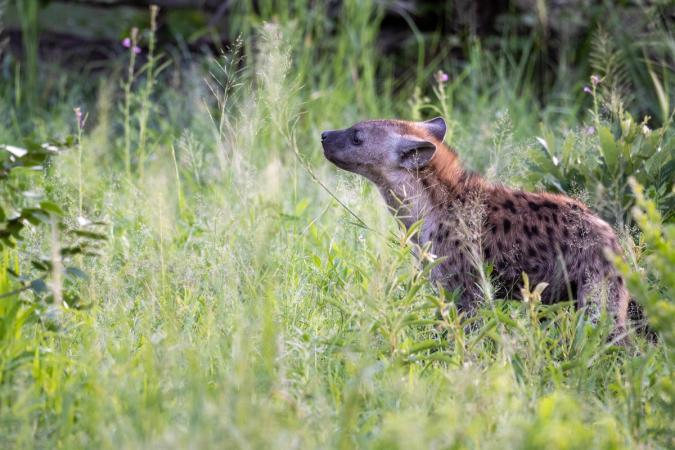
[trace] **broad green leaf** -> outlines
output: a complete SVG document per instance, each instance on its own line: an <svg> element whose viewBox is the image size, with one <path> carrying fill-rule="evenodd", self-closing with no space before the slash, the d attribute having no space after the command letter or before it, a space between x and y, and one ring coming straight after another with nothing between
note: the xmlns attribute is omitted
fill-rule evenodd
<svg viewBox="0 0 675 450"><path fill-rule="evenodd" d="M598 130L598 134L600 141L601 152L604 160L610 172L615 173L619 164L619 150L616 142L609 128L601 125Z"/></svg>
<svg viewBox="0 0 675 450"><path fill-rule="evenodd" d="M48 265L40 261L36 260L32 260L31 263L32 266L36 269L42 271L46 271L50 269L51 265L52 264Z"/></svg>
<svg viewBox="0 0 675 450"><path fill-rule="evenodd" d="M565 166L569 165L572 159L575 147L574 148L574 143L575 139L573 134L569 134L566 138L564 142L562 147L561 158L561 165Z"/></svg>
<svg viewBox="0 0 675 450"><path fill-rule="evenodd" d="M40 203L40 207L44 210L51 213L61 216L63 216L64 212L62 210L56 203L49 201L43 201L41 202Z"/></svg>
<svg viewBox="0 0 675 450"><path fill-rule="evenodd" d="M48 288L44 280L40 279L35 279L37 280L33 280L30 284L30 289L34 292L38 294L48 292Z"/></svg>
<svg viewBox="0 0 675 450"><path fill-rule="evenodd" d="M76 229L71 231L73 232L72 233L81 237L97 240L105 240L108 238L104 234L86 230Z"/></svg>

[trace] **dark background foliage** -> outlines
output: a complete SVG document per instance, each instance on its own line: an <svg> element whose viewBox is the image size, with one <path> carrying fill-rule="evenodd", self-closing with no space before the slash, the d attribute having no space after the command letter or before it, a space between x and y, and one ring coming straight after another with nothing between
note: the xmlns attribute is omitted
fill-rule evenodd
<svg viewBox="0 0 675 450"><path fill-rule="evenodd" d="M403 87L412 79L419 82L429 75L427 68L440 64L449 67L464 65L476 41L487 51L509 53L513 59L525 61L523 83L513 89L531 88L540 102L554 101L561 92L570 92L592 73L606 69L606 58L615 57L615 87L630 97L632 110L636 116L650 115L657 124L666 120L648 69L655 71L666 84L672 82L673 68L672 50L664 38L671 34L670 25L675 18L675 8L670 1L608 1L574 0L543 1L531 0L493 1L450 0L444 1L405 0L377 1L378 15L372 19L379 25L376 42L378 53L391 59L391 69ZM192 59L197 54L215 54L239 36L249 34L251 23L277 20L308 21L319 15L328 32L339 25L343 4L340 0L299 2L267 1L159 0L154 2L121 0L85 0L55 1L17 0L8 2L4 33L13 57L24 60L29 70L37 71L34 61L38 58L63 69L91 73L114 70L116 62L125 49L118 44L134 27L143 28L149 21L148 7L152 2L160 7L158 19L158 46L176 60Z"/></svg>

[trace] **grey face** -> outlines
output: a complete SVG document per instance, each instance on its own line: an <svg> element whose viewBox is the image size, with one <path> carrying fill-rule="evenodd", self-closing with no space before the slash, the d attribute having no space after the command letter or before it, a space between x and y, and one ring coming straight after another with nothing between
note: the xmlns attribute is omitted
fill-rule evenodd
<svg viewBox="0 0 675 450"><path fill-rule="evenodd" d="M379 124L371 122L361 122L347 129L326 131L322 133L321 140L325 157L339 168L367 176L386 163L386 152L381 144L390 141L390 125L383 122Z"/></svg>
<svg viewBox="0 0 675 450"><path fill-rule="evenodd" d="M320 135L325 157L335 165L345 170L360 174L376 182L391 179L398 173L404 173L421 168L428 164L436 149L434 141L442 142L447 127L441 117L424 122L413 122L378 120L360 122L347 129L326 131Z"/></svg>

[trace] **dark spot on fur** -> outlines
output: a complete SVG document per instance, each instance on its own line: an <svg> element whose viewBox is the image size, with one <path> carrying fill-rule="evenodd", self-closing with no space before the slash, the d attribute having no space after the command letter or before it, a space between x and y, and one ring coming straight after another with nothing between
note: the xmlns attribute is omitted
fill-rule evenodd
<svg viewBox="0 0 675 450"><path fill-rule="evenodd" d="M622 286L624 284L624 280L623 279L621 276L616 276L616 280L619 285Z"/></svg>
<svg viewBox="0 0 675 450"><path fill-rule="evenodd" d="M563 254L565 254L568 250L569 249L568 244L563 242L563 243L560 244L560 249Z"/></svg>
<svg viewBox="0 0 675 450"><path fill-rule="evenodd" d="M581 227L580 226L577 230L577 235L579 238L583 238L585 234L585 230Z"/></svg>
<svg viewBox="0 0 675 450"><path fill-rule="evenodd" d="M498 241L497 244L498 249L500 253L504 251L504 247L502 242L500 241Z"/></svg>
<svg viewBox="0 0 675 450"><path fill-rule="evenodd" d="M454 245L455 247L459 247L460 245L460 239L459 241L458 239L454 241Z"/></svg>
<svg viewBox="0 0 675 450"><path fill-rule="evenodd" d="M484 258L489 259L491 254L490 249L488 248L484 248L483 250Z"/></svg>
<svg viewBox="0 0 675 450"><path fill-rule="evenodd" d="M449 234L449 229L446 229L444 233L443 238L444 240L448 238Z"/></svg>
<svg viewBox="0 0 675 450"><path fill-rule="evenodd" d="M541 207L546 208L554 209L554 210L559 208L560 207L556 204L548 200L545 200L541 205Z"/></svg>
<svg viewBox="0 0 675 450"><path fill-rule="evenodd" d="M552 220L554 224L558 225L559 223L558 216L556 214L552 214L551 217Z"/></svg>
<svg viewBox="0 0 675 450"><path fill-rule="evenodd" d="M514 204L511 200L508 200L504 202L503 206L504 208L509 210L511 213L516 214L517 211L516 210Z"/></svg>
<svg viewBox="0 0 675 450"><path fill-rule="evenodd" d="M426 178L422 178L421 181L422 184L425 189L429 188L429 183L427 179Z"/></svg>
<svg viewBox="0 0 675 450"><path fill-rule="evenodd" d="M531 201L528 201L528 207L533 211L538 211L540 207L541 206Z"/></svg>
<svg viewBox="0 0 675 450"><path fill-rule="evenodd" d="M537 256L536 255L536 251L533 247L529 247L528 252L528 256L533 257Z"/></svg>
<svg viewBox="0 0 675 450"><path fill-rule="evenodd" d="M523 229L525 230L525 234L526 234L530 237L539 235L539 227L538 229L536 225L529 226L524 224Z"/></svg>
<svg viewBox="0 0 675 450"><path fill-rule="evenodd" d="M543 221L546 223L550 222L549 221L549 217L545 215L543 217Z"/></svg>
<svg viewBox="0 0 675 450"><path fill-rule="evenodd" d="M503 225L504 231L505 234L509 232L511 228L511 224L510 220L505 218L503 221Z"/></svg>
<svg viewBox="0 0 675 450"><path fill-rule="evenodd" d="M490 222L488 222L487 227L489 232L493 234L496 232L496 227L494 223Z"/></svg>
<svg viewBox="0 0 675 450"><path fill-rule="evenodd" d="M527 197L526 196L522 191L517 191L516 193L515 191L515 196L522 199L523 198Z"/></svg>
<svg viewBox="0 0 675 450"><path fill-rule="evenodd" d="M555 236L555 233L553 228L549 226L545 226L546 232L550 240L554 240Z"/></svg>
<svg viewBox="0 0 675 450"><path fill-rule="evenodd" d="M496 212L500 209L496 206L492 206L491 209L494 212Z"/></svg>
<svg viewBox="0 0 675 450"><path fill-rule="evenodd" d="M543 242L539 242L537 245L537 246L541 251L545 252L548 248L548 246Z"/></svg>

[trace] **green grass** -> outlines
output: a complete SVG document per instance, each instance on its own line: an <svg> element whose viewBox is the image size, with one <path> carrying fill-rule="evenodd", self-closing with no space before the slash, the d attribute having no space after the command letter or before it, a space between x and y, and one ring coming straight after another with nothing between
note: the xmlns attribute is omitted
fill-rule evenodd
<svg viewBox="0 0 675 450"><path fill-rule="evenodd" d="M129 121L124 114L126 77L100 81L95 98L85 95L86 80L66 77L51 106L29 118L15 102L16 79L2 86L0 143L17 144L28 132L41 139L78 132L73 107L81 106L89 115L78 150L55 158L44 182L44 192L76 218L82 196L85 217L104 221L107 241L98 257L79 259L89 278L77 286L90 308L79 310L50 305L29 325L16 324L0 341L0 448L532 448L667 448L673 446L672 392L658 386L672 374L672 350L663 342L651 345L638 335L626 349L608 344L609 325L606 320L594 327L568 305L545 306L510 302L487 303L469 323L460 320L451 306L449 316L438 320L435 309L453 298L430 286L412 251L409 235L397 228L376 191L366 181L340 172L324 161L318 139L321 129L343 127L366 117L413 117L442 111L451 125L449 139L467 165L512 186L529 180L526 160L542 121L552 128L583 136L578 103L571 100L540 107L509 65L519 63L475 49L465 68L454 70L441 98L412 100L415 84L431 94L434 66L416 80L401 82L387 75L388 61L379 62L372 45L378 17L360 13L355 4L346 9L340 31L331 38L318 19L292 25L252 24L243 46L188 67L168 66L154 87L141 72L129 92ZM22 250L40 254L56 244L47 230L30 231ZM5 250L4 268L16 264L17 250ZM16 296L4 299L0 317L7 318ZM13 283L3 273L0 285L7 292ZM579 138L579 152L592 143Z"/></svg>

